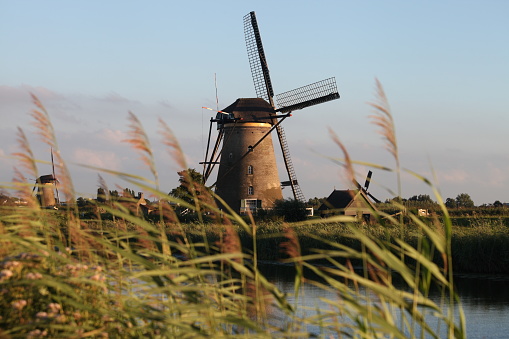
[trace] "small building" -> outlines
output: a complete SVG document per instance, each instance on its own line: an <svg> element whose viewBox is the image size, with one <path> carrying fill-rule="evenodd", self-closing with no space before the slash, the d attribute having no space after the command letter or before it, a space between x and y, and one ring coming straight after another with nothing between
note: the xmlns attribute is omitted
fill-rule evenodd
<svg viewBox="0 0 509 339"><path fill-rule="evenodd" d="M363 189L358 190L334 190L325 201L318 209L318 211L321 217L326 217L336 215L356 216L359 221L369 223L373 223L375 220L372 211L376 209L374 205L369 198Z"/></svg>

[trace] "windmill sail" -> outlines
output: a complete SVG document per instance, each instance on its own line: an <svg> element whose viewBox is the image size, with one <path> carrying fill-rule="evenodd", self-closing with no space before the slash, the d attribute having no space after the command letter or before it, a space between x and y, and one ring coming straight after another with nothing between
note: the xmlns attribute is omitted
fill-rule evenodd
<svg viewBox="0 0 509 339"><path fill-rule="evenodd" d="M274 107L273 99L274 94L269 74L269 71L257 23L255 12L251 12L244 17L244 28L247 52L257 97L265 99L268 102Z"/></svg>
<svg viewBox="0 0 509 339"><path fill-rule="evenodd" d="M293 195L295 199L300 201L305 202L305 198L299 185L297 179L293 166L290 155L289 150L284 131L283 127L281 125L277 125L276 129L280 143L283 155L285 162L286 169L290 180L287 185L285 181L282 186L291 186Z"/></svg>
<svg viewBox="0 0 509 339"><path fill-rule="evenodd" d="M334 77L327 79L304 86L299 88L276 95L276 100L278 107L277 112L285 113L333 100L338 99L340 96L337 90L336 82Z"/></svg>
<svg viewBox="0 0 509 339"><path fill-rule="evenodd" d="M277 95L278 109L274 102L274 93L264 50L256 18L255 12L251 12L244 17L244 30L248 57L257 97L266 100L273 108L275 112L286 113L339 98L335 78L330 78ZM291 159L287 142L282 126L278 125L276 128L289 180L282 183L285 186L290 185L295 199L305 202L304 197L298 183Z"/></svg>
<svg viewBox="0 0 509 339"><path fill-rule="evenodd" d="M255 12L251 12L244 17L244 29L248 56L253 80L257 97L265 99L275 110L274 95L268 67L256 18ZM281 148L285 165L294 197L297 200L305 201L304 196L299 186L291 159L288 146L282 126L278 125L276 130Z"/></svg>

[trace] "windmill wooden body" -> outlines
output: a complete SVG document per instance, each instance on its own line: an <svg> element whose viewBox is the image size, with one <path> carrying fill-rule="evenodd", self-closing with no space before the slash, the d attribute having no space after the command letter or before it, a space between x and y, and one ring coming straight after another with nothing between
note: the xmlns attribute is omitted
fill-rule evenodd
<svg viewBox="0 0 509 339"><path fill-rule="evenodd" d="M305 200L296 177L284 131L281 123L289 116L292 111L339 98L334 77L327 79L277 95L274 101L274 94L256 17L254 12L250 12L244 19L244 28L249 61L257 98L242 98L218 113L210 122L208 143L203 174L206 182L215 165L219 164L217 181L214 185L217 193L234 211L243 213L249 211L253 213L258 209L271 209L276 199L282 199L282 187L290 186L295 200ZM276 130L283 157L288 180L280 182L271 135L272 130ZM218 135L212 150L210 141L213 122L217 124Z"/></svg>

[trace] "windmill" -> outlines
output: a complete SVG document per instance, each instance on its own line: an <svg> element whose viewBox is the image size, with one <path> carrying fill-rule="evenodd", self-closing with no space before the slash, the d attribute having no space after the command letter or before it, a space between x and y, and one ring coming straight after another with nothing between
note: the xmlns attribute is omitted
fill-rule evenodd
<svg viewBox="0 0 509 339"><path fill-rule="evenodd" d="M373 171L369 170L367 175L366 178L364 185L364 187L360 187L362 186L357 182L356 181L357 188L361 191L362 191L368 196L373 199L376 203L380 203L381 201L375 197L370 193L368 191L369 186L371 182L372 172Z"/></svg>
<svg viewBox="0 0 509 339"><path fill-rule="evenodd" d="M37 188L37 192L36 194L39 204L43 208L50 208L57 209L57 205L59 202L59 197L57 185L59 181L57 179L55 173L54 161L53 156L53 150L51 147L51 156L52 170L52 174L47 175L43 175L36 179L35 185L32 192ZM56 199L55 196L55 191L56 193Z"/></svg>
<svg viewBox="0 0 509 339"><path fill-rule="evenodd" d="M256 18L255 12L251 12L244 17L244 30L248 57L257 98L240 98L231 105L221 111L217 111L216 117L210 120L208 143L205 157L203 175L206 182L215 165L219 164L217 180L215 184L216 192L232 209L243 212L249 210L253 211L259 208L270 208L276 199L282 199L281 187L290 186L295 199L304 202L304 196L301 190L295 173L282 123L286 118L291 116L290 112L340 98L334 78L325 79L275 96ZM279 181L271 133L275 128L282 153L288 179L282 182ZM218 136L209 156L212 123L217 123Z"/></svg>

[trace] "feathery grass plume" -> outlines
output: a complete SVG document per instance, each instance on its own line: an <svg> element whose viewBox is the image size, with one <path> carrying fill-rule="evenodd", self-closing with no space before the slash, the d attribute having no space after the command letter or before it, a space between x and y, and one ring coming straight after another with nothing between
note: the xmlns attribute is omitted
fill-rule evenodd
<svg viewBox="0 0 509 339"><path fill-rule="evenodd" d="M28 140L23 130L18 127L18 145L22 151L11 154L18 159L20 166L26 170L26 175L30 176L33 178L38 178L37 168L35 159ZM13 182L17 188L18 194L27 202L29 207L34 208L37 204L36 200L32 194L29 183L25 180L25 175L16 168L14 168L15 175L13 179Z"/></svg>
<svg viewBox="0 0 509 339"><path fill-rule="evenodd" d="M185 156L181 148L179 143L174 134L168 125L161 119L159 119L160 129L161 127L160 133L163 139L163 144L169 148L169 152L171 156L175 161L178 167L184 169L178 174L182 173L184 182L188 184L188 189L192 196L193 200L195 204L195 212L198 213L199 218L201 218L200 208L200 204L197 198L196 187L188 171L186 170L187 166L185 159Z"/></svg>
<svg viewBox="0 0 509 339"><path fill-rule="evenodd" d="M339 138L332 129L329 128L329 133L334 142L338 145L343 153L344 159L343 166L345 170L348 181L353 187L357 187L356 182L355 175L351 159L347 150L343 143L339 140ZM354 197L355 193L351 191L352 198Z"/></svg>
<svg viewBox="0 0 509 339"><path fill-rule="evenodd" d="M32 123L37 129L37 134L41 137L43 142L47 144L53 148L57 148L55 137L54 129L50 119L47 111L41 102L38 97L31 93L32 103L39 109L33 109L31 115L36 121Z"/></svg>
<svg viewBox="0 0 509 339"><path fill-rule="evenodd" d="M240 263L240 255L242 251L240 239L238 234L232 225L226 225L224 231L222 241L219 245L222 253L239 254L239 257L233 260Z"/></svg>
<svg viewBox="0 0 509 339"><path fill-rule="evenodd" d="M109 201L110 199L110 195L108 187L106 182L103 177L99 174L98 173L98 178L99 186L103 191L104 192L104 196L103 197L99 197L98 195L97 199L102 198L106 201Z"/></svg>
<svg viewBox="0 0 509 339"><path fill-rule="evenodd" d="M372 123L381 129L377 132L382 135L386 142L386 148L394 158L396 163L396 168L398 179L398 196L401 196L400 164L399 154L394 121L391 111L390 106L381 82L377 79L375 79L376 83L376 101L367 103L374 108L374 115L370 115L369 117Z"/></svg>
<svg viewBox="0 0 509 339"><path fill-rule="evenodd" d="M178 167L183 169L187 167L184 154L180 146L180 145L172 131L166 123L161 119L159 119L159 123L161 127L160 133L163 138L163 144L169 147L169 152L172 157L176 162Z"/></svg>
<svg viewBox="0 0 509 339"><path fill-rule="evenodd" d="M156 168L153 154L149 139L143 128L141 123L134 113L129 112L128 120L130 121L128 134L129 138L124 140L122 140L128 143L141 155L141 159L150 170L155 180L157 188L159 182L157 169Z"/></svg>
<svg viewBox="0 0 509 339"><path fill-rule="evenodd" d="M27 171L26 174L34 178L38 177L37 165L31 148L28 140L23 130L19 126L17 129L17 137L18 145L21 150L20 152L13 153L12 155L16 157L22 168L23 168Z"/></svg>
<svg viewBox="0 0 509 339"><path fill-rule="evenodd" d="M368 116L372 119L373 124L380 127L379 133L383 136L387 143L386 146L389 151L393 156L397 162L399 162L398 147L396 137L394 122L391 112L388 100L385 93L383 88L379 80L375 78L376 82L376 102L368 103L375 109L374 111L375 115Z"/></svg>
<svg viewBox="0 0 509 339"><path fill-rule="evenodd" d="M297 235L294 229L286 224L283 228L284 237L288 239L280 244L281 251L289 257L295 259L301 257L301 250Z"/></svg>
<svg viewBox="0 0 509 339"><path fill-rule="evenodd" d="M263 321L267 320L267 316L271 315L274 309L273 306L274 298L273 294L269 291L260 283L250 278L246 284L246 295L249 299L249 302L247 304L247 312L249 316L258 320L259 321Z"/></svg>
<svg viewBox="0 0 509 339"><path fill-rule="evenodd" d="M60 153L57 143L53 126L47 111L39 99L35 95L31 93L32 101L37 108L38 109L33 109L31 115L35 120L33 123L37 130L37 134L41 137L42 141L48 145L54 151L52 151L55 158L55 163L57 170L55 176L60 184L59 186L65 197L66 201L74 200L75 196L75 193L71 177L67 167Z"/></svg>

